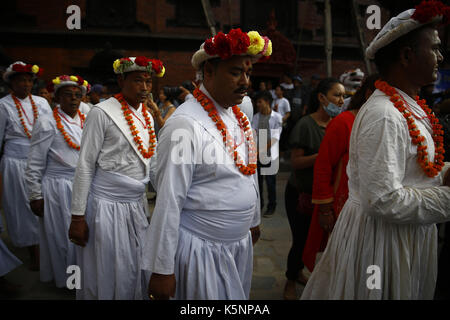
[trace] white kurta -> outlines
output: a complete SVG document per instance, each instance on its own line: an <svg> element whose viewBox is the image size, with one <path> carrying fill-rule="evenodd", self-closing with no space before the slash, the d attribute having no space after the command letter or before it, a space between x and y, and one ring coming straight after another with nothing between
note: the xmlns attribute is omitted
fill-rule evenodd
<svg viewBox="0 0 450 320"><path fill-rule="evenodd" d="M145 269L160 274L176 274L176 299L249 299L253 261L253 252L250 228L259 225L260 215L258 188L256 175L246 176L239 171L225 149L220 132L199 103L194 98L179 106L160 131L158 150L157 189L158 196L150 225L147 233L143 256ZM231 109L225 109L215 103L218 111L230 131L235 133L236 142L240 144L237 150L246 163L248 163L247 147L237 126L237 121ZM206 94L204 86L200 89Z"/></svg>
<svg viewBox="0 0 450 320"><path fill-rule="evenodd" d="M0 165L2 174L3 192L2 198L4 211L8 233L14 246L21 247L29 246L38 244L38 219L32 212L29 206L27 189L25 183L25 172L30 143L19 118L17 109L10 94L0 100L0 149L4 142L4 153ZM31 103L28 97L23 100L19 99L25 112L23 116L26 125L30 133L32 133L32 126L34 121ZM51 114L51 109L47 102L44 98L36 96L31 96L39 111L39 117L47 114ZM31 123L28 122L27 117Z"/></svg>
<svg viewBox="0 0 450 320"><path fill-rule="evenodd" d="M450 220L450 188L442 185L442 178L448 167L448 163L439 176L433 178L427 177L417 162L417 148L411 141L406 120L381 91L376 90L359 112L354 123L350 140L350 157L347 169L349 180L349 197L340 214L325 251L316 267L303 292L302 299L433 299L437 273L437 258L438 248L436 223ZM415 121L428 146L428 152L434 159L434 144L428 119ZM427 116L412 98L400 92L416 114L422 117ZM380 287L377 288L373 270L371 266L378 266L380 273Z"/></svg>
<svg viewBox="0 0 450 320"><path fill-rule="evenodd" d="M29 200L44 199L44 217L39 219L40 223L39 233L40 253L40 279L44 282L55 281L57 287L65 287L68 275L66 271L68 266L75 264L75 245L69 241L68 234L71 218L70 206L72 191L72 183L78 158L79 151L68 146L61 133L57 128L53 114L41 117L34 127L25 179L29 190ZM61 122L66 132L75 144L80 145L82 132L80 116L76 115L73 119L57 107L60 114Z"/></svg>
<svg viewBox="0 0 450 320"><path fill-rule="evenodd" d="M155 174L156 153L150 160L144 158L137 152L127 124L123 125L120 120L124 121L120 103L113 97L91 108L83 132L79 159L74 179L71 212L75 215L85 215L89 230L89 239L85 248L77 247L77 260L82 272L82 288L77 291L77 299L142 299L146 286L142 286L147 279L142 279L141 260L142 233L148 225L144 209L148 204L145 197L145 185L149 179L153 183ZM142 106L133 112L140 120L133 118L146 149L148 148L148 132L143 126L145 120L141 113Z"/></svg>

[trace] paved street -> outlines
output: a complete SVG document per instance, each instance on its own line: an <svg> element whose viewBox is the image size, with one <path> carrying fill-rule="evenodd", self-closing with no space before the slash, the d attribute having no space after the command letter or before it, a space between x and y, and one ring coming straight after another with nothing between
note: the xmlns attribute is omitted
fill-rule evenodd
<svg viewBox="0 0 450 320"><path fill-rule="evenodd" d="M280 172L277 177L277 208L275 214L269 218L262 218L261 227L261 237L254 250L254 269L252 287L250 299L264 299L275 300L282 299L285 280L284 276L287 256L290 247L291 235L287 218L284 206L284 191L289 173L287 172ZM51 283L43 283L39 281L39 272L32 272L28 270L29 261L27 249L21 249L13 248L7 236L6 232L3 231L2 238L13 253L25 263L6 276L8 280L16 284L21 284L20 293L15 299L75 299L75 293L66 289L58 289ZM298 284L298 292L300 293L303 287ZM264 198L267 199L266 193Z"/></svg>

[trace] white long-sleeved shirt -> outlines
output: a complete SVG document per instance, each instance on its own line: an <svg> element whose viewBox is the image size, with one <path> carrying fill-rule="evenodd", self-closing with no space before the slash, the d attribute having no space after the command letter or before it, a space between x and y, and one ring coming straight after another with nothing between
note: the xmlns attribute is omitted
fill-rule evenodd
<svg viewBox="0 0 450 320"><path fill-rule="evenodd" d="M148 237L143 255L144 269L161 274L172 274L174 270L174 262L178 241L178 233L183 213L188 211L199 215L207 225L215 224L224 235L237 228L258 226L260 222L259 194L256 174L249 176L241 174L230 156L225 150L222 135L201 105L194 98L179 106L160 131L158 149L157 187L158 196L148 232ZM247 145L231 108L226 109L217 104L202 85L200 89L213 100L219 114L238 145L237 150L246 164L248 164L248 153ZM235 220L225 219L221 212L232 212L240 217ZM241 216L246 214L251 210L250 222L240 220Z"/></svg>
<svg viewBox="0 0 450 320"><path fill-rule="evenodd" d="M10 94L0 99L0 149L4 143L6 143L15 139L28 139L24 131L23 125L21 124L17 109L11 94ZM28 131L32 134L34 122L34 118L32 106L29 97L24 98L26 99L18 99L20 102L24 111L23 118ZM33 95L32 98L38 109L39 113L39 117L46 114L51 114L52 111L46 99ZM31 124L27 121L31 121Z"/></svg>
<svg viewBox="0 0 450 320"><path fill-rule="evenodd" d="M34 127L33 132L25 177L29 192L29 200L43 199L42 190L42 179L46 171L47 167L67 167L68 170L75 170L78 159L79 151L69 146L64 139L62 134L57 127L56 121L53 115L44 115L38 119ZM82 128L83 122L77 113L73 119L58 107L58 112L60 113L61 123L64 127L65 132L69 135L74 144L80 145L82 133Z"/></svg>
<svg viewBox="0 0 450 320"><path fill-rule="evenodd" d="M143 180L150 174L150 182L154 185L156 171L156 150L151 159L145 162L138 155L135 150L119 128L109 116L99 106L111 107L119 102L113 97L93 107L86 118L85 128L83 130L80 153L75 174L72 197L72 206L71 210L73 215L84 215L86 208L88 195L91 183L94 177L97 166L106 171L116 172L137 180ZM133 117L135 125L143 142L144 148L148 149L148 132L143 127L145 120L141 113L142 109L142 105L136 110L132 109L134 113L140 120ZM154 125L153 118L149 114L151 121L153 127Z"/></svg>

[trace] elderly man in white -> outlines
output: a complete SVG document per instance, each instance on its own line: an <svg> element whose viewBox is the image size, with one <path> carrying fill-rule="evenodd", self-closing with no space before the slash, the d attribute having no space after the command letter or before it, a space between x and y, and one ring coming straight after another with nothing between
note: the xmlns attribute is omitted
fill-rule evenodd
<svg viewBox="0 0 450 320"><path fill-rule="evenodd" d="M192 63L195 69L204 71L203 84L194 91L194 97L178 107L161 131L158 152L157 189L158 195L148 234L143 258L145 268L152 272L149 288L150 299L166 299L173 297L180 299L248 299L251 284L253 251L252 246L259 238L260 209L256 169L256 148L248 117L236 106L242 102L248 88L253 63L262 57L267 58L272 52L270 40L254 31L245 34L239 29L234 29L227 35L220 32L213 38L207 40L193 56Z"/></svg>
<svg viewBox="0 0 450 320"><path fill-rule="evenodd" d="M165 68L159 60L142 57L120 58L114 62L113 68L118 77L121 93L94 106L89 113L83 133L80 154L74 180L72 199L72 220L69 231L69 236L74 243L81 246L77 251L77 262L81 269L82 280L81 289L77 290L77 299L143 299L143 273L141 267L141 250L143 242L143 231L149 226L145 212L148 204L144 195L147 181L154 181L156 158L156 139L154 129L154 122L147 107L142 103L147 101L152 83L151 75L163 76Z"/></svg>
<svg viewBox="0 0 450 320"><path fill-rule="evenodd" d="M8 67L3 76L4 81L9 84L12 92L0 100L0 149L4 143L4 151L0 165L3 188L2 200L8 233L14 246L19 247L28 247L31 259L30 269L35 271L39 270L39 249L38 218L32 213L28 201L28 195L25 182L25 171L32 133L34 124L39 117L46 114L51 114L51 109L46 99L31 94L34 79L42 73L42 69L35 65L28 64L18 61Z"/></svg>
<svg viewBox="0 0 450 320"><path fill-rule="evenodd" d="M442 3L434 1L422 3L414 9L408 10L391 19L373 40L366 52L367 58L374 59L381 77L375 84L376 90L361 108L354 122L350 140L349 162L347 169L349 180L349 197L342 210L323 254L315 268L303 292L302 299L433 299L437 273L437 229L435 224L450 220L450 173L448 163L444 165L441 127L424 100L420 100L417 95L421 87L436 80L438 64L443 60L439 50L440 41L434 23L442 20L442 12L449 12Z"/></svg>
<svg viewBox="0 0 450 320"><path fill-rule="evenodd" d="M71 219L70 205L72 192L72 183L78 158L83 127L86 115L79 110L82 97L87 92L88 82L79 76L62 75L52 80L52 88L55 93L55 98L59 105L53 109L53 114L40 117L34 127L25 179L28 187L30 206L34 214L40 218L39 238L40 246L40 281L47 282L54 280L57 287L62 288L66 286L67 274L67 266L75 264L75 246L69 241L68 232Z"/></svg>

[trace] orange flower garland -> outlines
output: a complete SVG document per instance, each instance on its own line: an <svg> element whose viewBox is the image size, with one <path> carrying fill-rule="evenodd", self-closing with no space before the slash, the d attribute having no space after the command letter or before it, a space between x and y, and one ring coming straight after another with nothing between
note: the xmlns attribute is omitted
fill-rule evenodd
<svg viewBox="0 0 450 320"><path fill-rule="evenodd" d="M246 175L252 175L256 173L257 163L256 147L254 141L252 131L249 125L250 123L243 113L236 105L232 107L233 112L240 125L244 130L245 136L248 143L249 163L246 167L243 160L238 153L236 149L237 148L233 140L229 134L225 124L218 113L214 103L198 88L194 90L194 96L215 123L218 130L221 132L225 146L230 155L233 159L240 172Z"/></svg>
<svg viewBox="0 0 450 320"><path fill-rule="evenodd" d="M138 136L139 132L134 124L133 118L127 102L125 100L122 93L113 96L121 103L123 112L125 119L128 123L131 133L139 151L145 159L150 159L153 155L155 150L156 136L154 131L151 125L151 121L149 116L145 105L143 105L142 112L145 119L146 125L148 129L149 135L149 148L147 151L143 146L142 139Z"/></svg>
<svg viewBox="0 0 450 320"><path fill-rule="evenodd" d="M430 162L428 158L427 146L425 142L425 137L421 135L415 123L412 113L407 108L402 100L403 99L396 89L391 86L385 81L377 80L375 83L375 87L390 97L390 100L406 119L413 144L417 145L417 152L419 164L427 175L430 177L435 177L442 169L444 165L443 159L445 151L443 147L443 132L442 127L430 108L426 104L426 100L420 100L418 96L416 96L416 101L418 104L424 111L427 115L431 123L433 132L432 136L435 146L435 154L434 163Z"/></svg>
<svg viewBox="0 0 450 320"><path fill-rule="evenodd" d="M64 139L68 145L70 147L76 150L80 150L80 146L76 144L72 141L70 137L65 130L63 125L61 122L61 118L58 111L58 108L54 108L53 111L53 115L57 125L58 130L60 131L63 136ZM78 114L82 122L81 123L83 124L85 120L85 116L78 109Z"/></svg>
<svg viewBox="0 0 450 320"><path fill-rule="evenodd" d="M24 129L24 132L28 138L29 139L31 139L31 135L25 123L22 112L23 108L20 102L15 95L11 94L13 100L17 109L20 121ZM37 106L35 104L33 100L31 95L29 95L29 98L32 106L34 119L33 125L37 119L39 115ZM30 125L32 125L31 122Z"/></svg>

